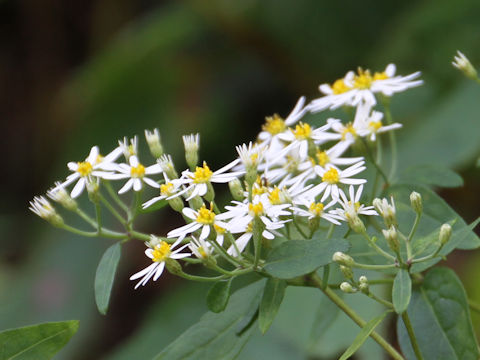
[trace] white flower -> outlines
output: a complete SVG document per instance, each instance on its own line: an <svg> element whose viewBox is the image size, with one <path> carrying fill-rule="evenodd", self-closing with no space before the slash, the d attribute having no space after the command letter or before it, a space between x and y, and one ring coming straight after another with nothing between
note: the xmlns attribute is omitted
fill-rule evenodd
<svg viewBox="0 0 480 360"><path fill-rule="evenodd" d="M206 162L204 162L202 167L197 166L195 171L185 170L182 174L181 181L187 188L173 196L178 196L189 191L189 195L187 201L197 196L203 196L207 193L208 187L208 183L227 183L236 178L244 173L243 171L229 173L225 173L237 164L238 160L232 162L214 172L212 172Z"/></svg>
<svg viewBox="0 0 480 360"><path fill-rule="evenodd" d="M324 84L320 85L319 89L325 96L315 100L308 106L310 111L317 112L327 109L327 108L334 109L344 105L351 106L357 106L359 103L364 102L374 105L376 102L375 93L381 93L386 96L391 96L394 94L422 84L423 80L416 80L420 75L420 71L406 76L395 76L396 68L394 64L389 64L383 72L376 72L372 75L370 71L359 68L356 75L352 70L346 74L344 78L336 80L332 85Z"/></svg>
<svg viewBox="0 0 480 360"><path fill-rule="evenodd" d="M303 209L297 206L292 207L295 215L306 217L309 219L316 218L322 218L336 225L340 225L339 220L343 219L338 215L334 214L325 212L325 211L336 203L334 199L326 205L320 202L316 202L311 198L309 199L303 199L297 200L296 204L297 203L306 207L308 210Z"/></svg>
<svg viewBox="0 0 480 360"><path fill-rule="evenodd" d="M139 278L143 278L136 284L135 289L136 289L140 286L144 286L153 276L153 281L156 281L161 275L165 267L165 262L169 259L179 259L187 257L191 255L190 253L179 253L188 245L185 245L173 251L172 251L183 239L179 239L171 245L164 241L161 241L151 248L145 249L145 255L151 259L153 263L146 268L135 274L130 277L130 280L135 280Z"/></svg>
<svg viewBox="0 0 480 360"><path fill-rule="evenodd" d="M192 220L192 222L174 230L170 231L167 235L168 238L177 238L175 237L183 238L189 234L201 229L200 239L206 239L210 235L211 229L215 224L223 229L228 228L228 225L222 221L220 219L213 211L211 203L210 209L206 208L205 204L197 211L190 208L186 207L182 209L182 213L188 218Z"/></svg>
<svg viewBox="0 0 480 360"><path fill-rule="evenodd" d="M183 180L177 179L169 180L168 176L164 172L165 183L160 185L160 196L155 197L146 202L141 206L145 209L150 206L159 201L173 197L174 197L183 184Z"/></svg>
<svg viewBox="0 0 480 360"><path fill-rule="evenodd" d="M391 198L391 204L389 204L387 199L386 198L380 199L377 198L373 200L373 204L376 209L384 219L388 227L389 227L394 224L396 224L396 209L393 196Z"/></svg>
<svg viewBox="0 0 480 360"><path fill-rule="evenodd" d="M184 147L186 152L196 152L199 150L200 140L200 134L195 134L181 136L184 144Z"/></svg>
<svg viewBox="0 0 480 360"><path fill-rule="evenodd" d="M324 193L321 200L323 202L330 194L333 200L338 200L339 196L339 189L338 184L358 185L366 182L366 179L355 179L349 178L355 175L366 169L364 165L365 161L361 161L343 170L341 170L331 164L325 168L318 166L315 167L316 173L322 178L322 182L309 190L309 193L316 194Z"/></svg>
<svg viewBox="0 0 480 360"><path fill-rule="evenodd" d="M174 179L178 178L178 175L175 169L171 155L165 154L158 159L157 158L157 162L160 166L163 172L167 174L170 178Z"/></svg>
<svg viewBox="0 0 480 360"><path fill-rule="evenodd" d="M122 179L129 179L119 191L118 193L121 194L125 193L133 187L133 191L140 191L145 183L155 188L159 188L161 186L156 182L144 175L148 175L157 174L162 172L161 166L158 164L152 165L145 168L138 160L137 155L132 155L129 159L129 165L125 164L121 164L117 165L117 171L120 173L106 175L104 178L113 180Z"/></svg>
<svg viewBox="0 0 480 360"><path fill-rule="evenodd" d="M29 209L44 220L48 220L55 216L56 215L56 211L55 209L44 196L35 196L32 202L31 200Z"/></svg>
<svg viewBox="0 0 480 360"><path fill-rule="evenodd" d="M253 145L251 141L248 145L244 144L235 147L239 156L241 164L237 169L257 169L259 164L263 161L268 146L263 144L257 145L259 144L254 144Z"/></svg>
<svg viewBox="0 0 480 360"><path fill-rule="evenodd" d="M69 162L67 165L70 170L74 172L74 173L68 176L65 182L56 187L66 187L78 179L78 180L71 193L71 197L74 198L78 197L83 191L86 185L87 181L92 181L93 177L107 178L111 173L102 170L114 170L117 166L114 162L120 155L122 150L119 147L103 158L99 153L99 148L94 145L85 161L81 162Z"/></svg>
<svg viewBox="0 0 480 360"><path fill-rule="evenodd" d="M145 137L151 153L155 158L159 158L163 153L163 148L161 142L160 134L157 128L155 128L153 132L149 131L150 130L145 130Z"/></svg>
<svg viewBox="0 0 480 360"><path fill-rule="evenodd" d="M193 236L192 235L191 240L191 241L188 246L189 248L195 256L199 259L203 260L211 256L212 256L213 252L214 252L214 248L211 244L206 241L202 239L198 239Z"/></svg>
<svg viewBox="0 0 480 360"><path fill-rule="evenodd" d="M123 141L119 140L118 143L127 161L129 160L130 156L138 156L138 140L137 136L134 136L134 138L130 139L130 145L127 137L124 137Z"/></svg>
<svg viewBox="0 0 480 360"><path fill-rule="evenodd" d="M351 219L359 215L378 215L373 206L366 206L360 202L361 195L363 191L363 185L359 186L356 192L354 188L351 184L349 187L349 200L343 191L344 190L339 189L340 197L339 202L343 209L337 209L332 212L341 216L345 220Z"/></svg>

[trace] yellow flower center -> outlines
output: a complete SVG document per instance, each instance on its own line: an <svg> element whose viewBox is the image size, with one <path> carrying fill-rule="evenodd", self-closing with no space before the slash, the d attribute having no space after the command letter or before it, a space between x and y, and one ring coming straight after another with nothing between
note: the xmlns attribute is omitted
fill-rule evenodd
<svg viewBox="0 0 480 360"><path fill-rule="evenodd" d="M249 211L251 216L259 216L264 214L264 210L263 205L262 203L254 204L250 203L249 206Z"/></svg>
<svg viewBox="0 0 480 360"><path fill-rule="evenodd" d="M346 138L349 133L354 136L355 138L357 134L355 128L354 128L352 123L348 123L344 128L342 131L342 140L345 140Z"/></svg>
<svg viewBox="0 0 480 360"><path fill-rule="evenodd" d="M135 155L135 146L134 148L133 144L130 144L127 149L129 156L131 156Z"/></svg>
<svg viewBox="0 0 480 360"><path fill-rule="evenodd" d="M374 81L379 80L384 80L389 78L389 76L384 72L375 72L374 77L373 75L373 79Z"/></svg>
<svg viewBox="0 0 480 360"><path fill-rule="evenodd" d="M170 182L165 184L160 185L160 194L163 196L170 196L172 195L172 191L174 187L173 183Z"/></svg>
<svg viewBox="0 0 480 360"><path fill-rule="evenodd" d="M251 221L247 226L246 233L252 233L253 231L253 221Z"/></svg>
<svg viewBox="0 0 480 360"><path fill-rule="evenodd" d="M85 177L87 176L92 172L93 168L92 164L91 163L86 161L87 162L78 162L77 164L78 166L76 171L83 177Z"/></svg>
<svg viewBox="0 0 480 360"><path fill-rule="evenodd" d="M143 177L145 174L145 167L141 164L137 164L139 165L135 167L131 167L131 177L134 178L143 178Z"/></svg>
<svg viewBox="0 0 480 360"><path fill-rule="evenodd" d="M201 246L197 248L197 250L201 257L204 258L208 257L208 256L206 252L202 246Z"/></svg>
<svg viewBox="0 0 480 360"><path fill-rule="evenodd" d="M103 156L99 154L99 156L98 154L95 160L95 164L98 164L102 162L104 158Z"/></svg>
<svg viewBox="0 0 480 360"><path fill-rule="evenodd" d="M364 70L360 68L358 70L358 75L354 75L354 87L358 89L369 89L374 79L373 78L369 70Z"/></svg>
<svg viewBox="0 0 480 360"><path fill-rule="evenodd" d="M322 214L324 207L325 206L321 203L312 203L309 208L309 211L314 215L318 217L319 216Z"/></svg>
<svg viewBox="0 0 480 360"><path fill-rule="evenodd" d="M338 171L334 168L330 168L329 170L325 172L322 178L322 181L330 184L334 184L338 183L340 178L339 175Z"/></svg>
<svg viewBox="0 0 480 360"><path fill-rule="evenodd" d="M370 121L368 124L368 126L371 130L373 132L377 132L382 126L382 122L380 121Z"/></svg>
<svg viewBox="0 0 480 360"><path fill-rule="evenodd" d="M275 187L270 193L268 197L268 198L272 205L277 205L281 204L280 191L281 190L277 187Z"/></svg>
<svg viewBox="0 0 480 360"><path fill-rule="evenodd" d="M212 205L211 203L211 208L209 209L206 208L205 204L198 210L198 214L196 220L199 223L208 225L209 224L214 224L215 214L212 210Z"/></svg>
<svg viewBox="0 0 480 360"><path fill-rule="evenodd" d="M327 155L326 151L317 151L316 155L317 159L319 165L323 167L330 162L329 156Z"/></svg>
<svg viewBox="0 0 480 360"><path fill-rule="evenodd" d="M214 228L217 234L219 235L223 235L226 231L226 229L222 227L215 224L214 223Z"/></svg>
<svg viewBox="0 0 480 360"><path fill-rule="evenodd" d="M285 131L286 127L284 120L277 114L274 114L274 115L270 117L266 117L266 123L262 126L262 130L266 131L273 135L275 135Z"/></svg>
<svg viewBox="0 0 480 360"><path fill-rule="evenodd" d="M161 241L160 244L156 245L152 253L153 258L152 259L153 262L162 262L166 260L170 255L171 253L171 249L170 251L171 246L167 243L165 241Z"/></svg>
<svg viewBox="0 0 480 360"><path fill-rule="evenodd" d="M296 125L295 130L292 130L292 131L297 139L300 140L305 140L310 138L312 130L309 124L305 124L301 122L300 123Z"/></svg>
<svg viewBox="0 0 480 360"><path fill-rule="evenodd" d="M333 83L331 87L334 95L335 94L336 95L344 93L350 90L351 90L351 88L345 84L344 80L342 79L338 79Z"/></svg>
<svg viewBox="0 0 480 360"><path fill-rule="evenodd" d="M213 174L213 173L205 162L204 162L202 167L196 167L196 169L194 173L192 178L194 183L204 183L208 182Z"/></svg>
<svg viewBox="0 0 480 360"><path fill-rule="evenodd" d="M353 204L353 208L355 211L356 212L358 211L361 205L360 202L356 202ZM351 207L352 205L352 201L348 201L348 203Z"/></svg>

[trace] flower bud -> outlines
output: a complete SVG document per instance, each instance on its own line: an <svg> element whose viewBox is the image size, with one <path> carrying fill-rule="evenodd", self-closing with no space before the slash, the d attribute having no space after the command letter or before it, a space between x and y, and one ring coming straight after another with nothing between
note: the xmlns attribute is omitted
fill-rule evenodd
<svg viewBox="0 0 480 360"><path fill-rule="evenodd" d="M354 262L353 258L346 254L342 252L335 252L333 255L332 259L333 261L345 266L349 267L353 265L355 263Z"/></svg>
<svg viewBox="0 0 480 360"><path fill-rule="evenodd" d="M396 253L398 253L399 249L399 244L397 231L395 227L391 226L388 230L382 230L384 236L390 249Z"/></svg>
<svg viewBox="0 0 480 360"><path fill-rule="evenodd" d="M385 199L385 198L381 200L377 198L373 200L373 204L379 213L383 218L386 226L389 227L393 225L396 226L397 224L396 214L396 210L393 197L391 197L391 204L388 203L387 199Z"/></svg>
<svg viewBox="0 0 480 360"><path fill-rule="evenodd" d="M469 60L464 54L459 51L456 52L458 56L454 56L454 60L452 63L452 65L461 71L462 71L465 76L471 79L476 80L477 80L477 72Z"/></svg>
<svg viewBox="0 0 480 360"><path fill-rule="evenodd" d="M47 221L56 227L61 227L64 223L63 219L56 211L54 207L50 204L46 198L42 196L34 197L34 200L30 202L30 210L43 219Z"/></svg>
<svg viewBox="0 0 480 360"><path fill-rule="evenodd" d="M100 202L99 182L95 180L91 180L93 181L87 181L86 186L86 187L90 201L96 204Z"/></svg>
<svg viewBox="0 0 480 360"><path fill-rule="evenodd" d="M207 191L204 196L205 200L209 202L211 202L214 200L215 196L215 192L213 187L211 183L209 182L207 182Z"/></svg>
<svg viewBox="0 0 480 360"><path fill-rule="evenodd" d="M149 149L153 157L158 159L159 158L163 155L163 147L161 143L160 136L158 129L154 129L153 133L152 131L145 130L145 137L149 147Z"/></svg>
<svg viewBox="0 0 480 360"><path fill-rule="evenodd" d="M57 182L56 182L54 188L50 189L47 193L48 197L49 197L54 201L59 203L66 209L72 211L76 211L78 207L77 203L68 193L61 185L61 183Z"/></svg>
<svg viewBox="0 0 480 360"><path fill-rule="evenodd" d="M420 194L416 192L412 192L410 195L410 200L412 209L418 214L421 214L423 209L422 200L422 198Z"/></svg>
<svg viewBox="0 0 480 360"><path fill-rule="evenodd" d="M154 248L158 246L162 243L162 239L154 235L150 235L150 240L148 242L148 246L154 249Z"/></svg>
<svg viewBox="0 0 480 360"><path fill-rule="evenodd" d="M353 279L353 272L351 268L343 265L340 265L340 269L342 273L346 279L351 280Z"/></svg>
<svg viewBox="0 0 480 360"><path fill-rule="evenodd" d="M163 172L167 175L169 179L177 179L178 175L175 169L172 159L173 158L169 155L163 154L157 161L160 166L161 167Z"/></svg>
<svg viewBox="0 0 480 360"><path fill-rule="evenodd" d="M355 214L346 213L347 220L349 225L351 229L357 233L364 233L366 230L365 226L363 222L358 216L355 212Z"/></svg>
<svg viewBox="0 0 480 360"><path fill-rule="evenodd" d="M368 294L369 290L369 284L367 283L360 283L359 285L359 289L362 293L367 294Z"/></svg>
<svg viewBox="0 0 480 360"><path fill-rule="evenodd" d="M232 195L233 199L239 201L243 201L245 197L244 194L244 190L242 186L241 182L239 179L235 178L228 183L229 188Z"/></svg>
<svg viewBox="0 0 480 360"><path fill-rule="evenodd" d="M167 269L171 274L178 275L182 273L183 272L182 268L180 264L177 260L171 258L167 258L165 261L165 264Z"/></svg>
<svg viewBox="0 0 480 360"><path fill-rule="evenodd" d="M355 293L357 290L354 288L353 288L351 284L347 282L342 282L340 285L340 290L346 293Z"/></svg>
<svg viewBox="0 0 480 360"><path fill-rule="evenodd" d="M359 277L359 283L362 284L368 284L368 278L365 276L363 275Z"/></svg>
<svg viewBox="0 0 480 360"><path fill-rule="evenodd" d="M183 136L183 139L185 151L185 158L188 165L193 172L198 163L198 153L200 141L200 134L192 134Z"/></svg>
<svg viewBox="0 0 480 360"><path fill-rule="evenodd" d="M169 204L172 209L178 212L181 212L184 207L184 205L183 200L179 197L178 196L167 200Z"/></svg>
<svg viewBox="0 0 480 360"><path fill-rule="evenodd" d="M199 196L195 196L195 197L189 200L189 204L192 209L197 210L201 208L204 204L204 203L201 197Z"/></svg>
<svg viewBox="0 0 480 360"><path fill-rule="evenodd" d="M448 224L443 224L440 229L439 238L441 245L442 246L446 244L449 240L451 236L452 232L452 229L450 225Z"/></svg>

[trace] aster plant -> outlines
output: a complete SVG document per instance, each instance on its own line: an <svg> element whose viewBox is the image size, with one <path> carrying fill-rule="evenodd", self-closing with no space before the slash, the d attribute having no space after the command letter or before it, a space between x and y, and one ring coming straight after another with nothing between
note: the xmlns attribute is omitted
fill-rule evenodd
<svg viewBox="0 0 480 360"><path fill-rule="evenodd" d="M281 307L287 287L314 287L359 327L357 336L340 358L346 359L354 354L368 338L372 338L391 359L478 359L480 355L470 318L470 307L479 308L469 301L461 283L453 271L444 267L431 268L455 249L473 249L480 246L480 240L473 231L479 220L468 225L433 191L419 179L402 182L397 170L395 131L401 131L402 124L394 122L389 107L391 96L423 84L419 72L404 76L396 75L396 66L390 63L382 72L358 69L331 83L320 85L320 96L308 102L302 95L286 119L277 114L267 116L256 141L236 146L238 157L216 171L200 158L200 134L183 136L187 169L176 168L171 155L164 152L158 129L144 132L153 160L148 166L139 161L138 138L119 140L119 146L103 157L95 145L84 161L67 163L71 174L48 191L48 198L39 195L31 203L31 211L58 228L88 237L108 238L115 242L100 261L95 282L96 300L100 313L106 313L122 245L129 241L139 240L145 244L145 260L130 278L137 292L154 283L166 272L188 280L213 283L206 299L210 312L165 349L159 349L158 359L234 359L257 326L263 334L268 331ZM169 206L185 223L162 234L147 234L137 228L137 217ZM376 317L366 318L349 305L362 295L384 310ZM393 346L376 328L383 322L394 317L397 322L398 347ZM90 231L68 225L59 211L60 207L79 216ZM453 65L471 77L476 76L470 63L460 52ZM75 199L86 192L94 210L82 209ZM231 202L218 202L216 194L221 187L231 193ZM104 227L103 216L111 215L119 224L115 229ZM343 107L351 117L333 118L329 111ZM145 198L145 184L159 192L155 197ZM389 156L382 155L382 142L388 140ZM326 121L318 122L317 112L325 115ZM446 175L459 177L444 168Z"/></svg>

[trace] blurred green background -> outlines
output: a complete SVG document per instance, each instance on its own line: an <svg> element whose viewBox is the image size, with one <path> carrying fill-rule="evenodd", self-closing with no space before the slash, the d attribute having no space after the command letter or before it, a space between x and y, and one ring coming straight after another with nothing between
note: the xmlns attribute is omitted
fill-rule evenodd
<svg viewBox="0 0 480 360"><path fill-rule="evenodd" d="M208 286L184 283L168 276L135 292L128 276L145 265L142 243L126 244L107 316L99 316L94 303L93 282L97 263L110 241L80 238L52 228L28 211L28 201L35 195L44 193L54 182L67 176L66 161L83 159L95 143L105 152L113 148L120 137L138 134L143 142L143 130L159 127L165 148L183 168L181 134L201 132L201 155L215 169L235 157L234 146L253 139L267 116L276 112L286 116L300 95L317 98L319 83L330 82L359 66L381 71L390 62L396 63L399 75L421 70L425 85L393 98L394 118L406 125L399 133L403 169L413 164L440 163L459 171L465 179L464 187L440 192L468 223L479 215L479 170L473 167L480 150L480 87L462 77L450 64L457 49L463 50L474 64L480 64L480 2L476 0L371 1L263 0L158 1L106 0L71 2L57 0L33 1L0 1L1 32L0 71L3 177L0 228L0 330L46 321L80 319L80 329L57 359L150 359L206 311L204 296ZM334 359L359 331L345 319L328 333L318 328L315 343L311 341L311 319L319 302L326 306L319 294L305 295L309 290L290 290L279 317L266 337L255 334L240 359ZM480 300L477 274L480 270L479 253L455 252L448 262L460 273L473 299ZM173 225L153 214L142 223L143 230L163 234ZM382 358L375 344L369 342L357 358ZM383 330L394 340L394 329ZM474 319L479 330L480 318Z"/></svg>

